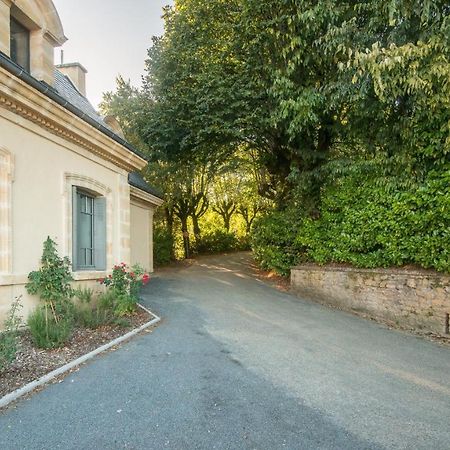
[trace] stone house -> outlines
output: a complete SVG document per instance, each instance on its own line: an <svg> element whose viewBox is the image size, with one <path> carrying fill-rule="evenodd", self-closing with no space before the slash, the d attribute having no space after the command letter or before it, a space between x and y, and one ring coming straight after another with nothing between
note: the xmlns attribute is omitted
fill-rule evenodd
<svg viewBox="0 0 450 450"><path fill-rule="evenodd" d="M152 222L155 208L162 204L162 198L144 180L139 173L146 165L145 157L126 142L116 121L112 118L101 118L86 98L85 87L86 69L79 63L54 66L54 49L64 44L66 40L58 14L51 0L0 0L0 324L4 318L14 297L22 294L26 315L37 302L28 296L25 289L28 273L38 268L44 241L48 235L57 242L60 255L68 256L72 262L74 279L80 283L93 285L97 279L106 276L117 262L139 263L150 272L153 268Z"/></svg>

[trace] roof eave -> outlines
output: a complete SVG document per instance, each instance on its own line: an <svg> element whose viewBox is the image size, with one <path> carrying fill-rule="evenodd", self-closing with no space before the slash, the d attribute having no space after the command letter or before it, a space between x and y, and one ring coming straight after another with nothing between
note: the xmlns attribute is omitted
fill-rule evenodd
<svg viewBox="0 0 450 450"><path fill-rule="evenodd" d="M78 117L128 150L145 160L148 161L148 157L135 148L125 140L104 126L97 122L75 106L69 102L56 92L52 87L45 83L36 79L21 67L12 61L7 55L0 51L0 67L1 67L32 87Z"/></svg>

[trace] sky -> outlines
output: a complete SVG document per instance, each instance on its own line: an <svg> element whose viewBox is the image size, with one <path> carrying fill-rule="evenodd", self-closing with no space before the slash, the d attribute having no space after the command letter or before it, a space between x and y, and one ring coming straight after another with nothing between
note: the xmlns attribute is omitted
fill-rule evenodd
<svg viewBox="0 0 450 450"><path fill-rule="evenodd" d="M61 48L55 50L55 63L60 64L60 50L64 49L64 63L79 62L88 70L87 79L87 97L96 108L101 101L103 92L114 90L116 77L120 74L126 79L130 79L135 86L140 85L147 53L147 49L151 46L151 36L163 34L163 22L161 18L163 6L170 4L172 0L53 0L62 22L65 34L68 40Z"/></svg>

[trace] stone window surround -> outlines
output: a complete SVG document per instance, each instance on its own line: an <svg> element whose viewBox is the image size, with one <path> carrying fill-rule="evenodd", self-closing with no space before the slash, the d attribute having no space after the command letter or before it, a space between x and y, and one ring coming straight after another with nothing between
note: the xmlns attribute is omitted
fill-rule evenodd
<svg viewBox="0 0 450 450"><path fill-rule="evenodd" d="M0 0L0 50L10 57L10 16L30 31L30 69L31 73L34 77L47 83L53 86L54 80L53 72L54 70L54 48L62 45L67 39L64 34L60 20L56 10L53 4L50 0L42 0L39 2L31 2L27 0Z"/></svg>
<svg viewBox="0 0 450 450"><path fill-rule="evenodd" d="M31 35L30 30L23 25L12 16L11 15L10 30L10 56L15 62L23 67L26 71L30 72L31 54ZM20 37L17 40L17 34ZM13 41L15 44L13 47Z"/></svg>
<svg viewBox="0 0 450 450"><path fill-rule="evenodd" d="M83 175L71 173L64 173L64 202L65 206L64 221L64 234L62 242L64 243L64 253L72 262L72 232L73 234L72 188L77 187L85 189L95 194L106 198L106 210L107 232L106 242L107 256L106 254L107 269L113 266L113 254L112 250L113 246L113 194L110 188L98 181L90 177ZM93 270L91 271L82 270L71 273L76 281L83 280L91 280L100 278L105 276L110 272Z"/></svg>
<svg viewBox="0 0 450 450"><path fill-rule="evenodd" d="M14 180L14 155L5 148L0 147L0 275L9 275L12 271L12 184Z"/></svg>

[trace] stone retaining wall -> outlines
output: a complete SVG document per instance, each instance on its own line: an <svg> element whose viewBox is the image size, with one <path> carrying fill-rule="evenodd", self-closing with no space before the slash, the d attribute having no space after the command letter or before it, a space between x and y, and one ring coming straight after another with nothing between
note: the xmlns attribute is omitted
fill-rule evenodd
<svg viewBox="0 0 450 450"><path fill-rule="evenodd" d="M294 292L301 297L349 310L366 313L375 318L393 322L398 325L441 334L446 332L446 324L450 310L450 276L430 271L417 271L402 269L374 270L327 266L323 267L312 265L302 265L291 269L291 286Z"/></svg>

